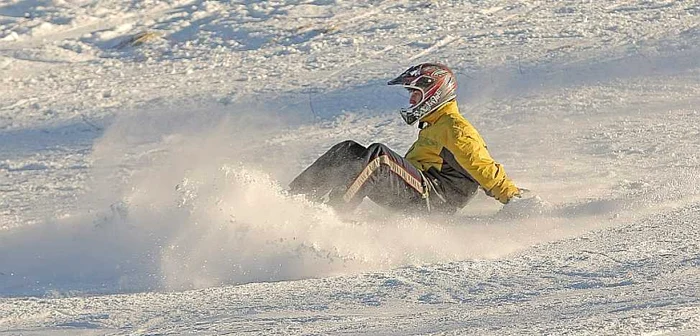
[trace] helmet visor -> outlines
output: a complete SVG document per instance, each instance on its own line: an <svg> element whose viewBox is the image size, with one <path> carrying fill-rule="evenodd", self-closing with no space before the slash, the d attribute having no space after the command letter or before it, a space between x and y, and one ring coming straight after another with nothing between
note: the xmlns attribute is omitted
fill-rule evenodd
<svg viewBox="0 0 700 336"><path fill-rule="evenodd" d="M412 107L417 105L422 101L423 97L423 92L420 90L415 89L411 88L407 88L409 95L409 103Z"/></svg>
<svg viewBox="0 0 700 336"><path fill-rule="evenodd" d="M416 108L424 102L425 93L423 89L419 87L415 86L407 85L402 85L408 92L408 106L400 109L401 116L406 123L410 125L414 124L421 117L416 114Z"/></svg>

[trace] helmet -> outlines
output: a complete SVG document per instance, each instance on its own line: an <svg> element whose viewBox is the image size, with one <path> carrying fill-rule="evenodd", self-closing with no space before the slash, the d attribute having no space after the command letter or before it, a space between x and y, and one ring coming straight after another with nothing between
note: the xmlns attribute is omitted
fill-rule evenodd
<svg viewBox="0 0 700 336"><path fill-rule="evenodd" d="M406 108L401 109L400 113L405 122L411 125L423 117L438 109L448 102L456 98L456 80L451 70L447 67L441 64L433 63L425 63L413 66L394 79L388 82L388 85L401 85L407 89L420 91L421 97L418 102Z"/></svg>

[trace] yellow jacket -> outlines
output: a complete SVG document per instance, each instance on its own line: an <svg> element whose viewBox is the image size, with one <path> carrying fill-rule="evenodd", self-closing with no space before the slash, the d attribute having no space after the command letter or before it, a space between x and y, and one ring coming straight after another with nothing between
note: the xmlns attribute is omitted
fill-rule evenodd
<svg viewBox="0 0 700 336"><path fill-rule="evenodd" d="M417 140L404 157L425 174L436 186L438 193L445 198L446 204L457 209L463 207L475 193L479 186L483 188L487 194L506 204L510 199L519 193L519 189L515 185L507 176L505 171L501 165L493 160L488 151L484 141L478 132L459 112L456 101L451 101L436 111L432 112L420 120L426 126L421 129Z"/></svg>

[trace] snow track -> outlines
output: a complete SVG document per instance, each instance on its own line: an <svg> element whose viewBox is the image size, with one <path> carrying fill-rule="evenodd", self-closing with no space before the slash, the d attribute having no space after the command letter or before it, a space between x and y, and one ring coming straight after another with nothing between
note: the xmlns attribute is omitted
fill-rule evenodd
<svg viewBox="0 0 700 336"><path fill-rule="evenodd" d="M3 321L10 334L23 332L19 327L36 330L53 327L86 329L93 328L112 335L125 335L133 333L183 333L257 335L286 332L300 334L366 333L392 335L419 334L494 334L505 335L538 334L638 334L700 328L698 285L698 207L694 206L669 214L653 216L645 220L525 250L505 260L485 261L469 261L406 267L395 270L356 276L214 288L178 293L152 293L97 297L56 299L28 299L0 302L0 309L11 313ZM31 319L28 312L45 312ZM620 236L628 237L625 241L615 240ZM434 324L437 315L441 323Z"/></svg>

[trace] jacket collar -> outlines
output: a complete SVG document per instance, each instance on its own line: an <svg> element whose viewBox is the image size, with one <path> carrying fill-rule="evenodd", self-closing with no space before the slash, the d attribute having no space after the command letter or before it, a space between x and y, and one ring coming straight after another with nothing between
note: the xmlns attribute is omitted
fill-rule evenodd
<svg viewBox="0 0 700 336"><path fill-rule="evenodd" d="M429 125L431 125L438 121L443 115L450 114L459 114L459 112L456 100L453 100L448 102L434 112L430 113L419 120L422 123L426 123Z"/></svg>

